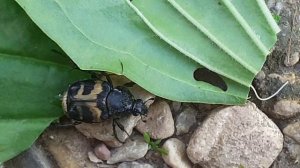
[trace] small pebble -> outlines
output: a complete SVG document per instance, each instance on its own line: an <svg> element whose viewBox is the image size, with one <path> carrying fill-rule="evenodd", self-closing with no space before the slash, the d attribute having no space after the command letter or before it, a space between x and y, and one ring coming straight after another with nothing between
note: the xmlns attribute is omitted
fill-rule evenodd
<svg viewBox="0 0 300 168"><path fill-rule="evenodd" d="M196 115L197 111L192 108L189 107L182 111L178 116L176 120L176 135L181 135L189 132L190 127L196 123Z"/></svg>
<svg viewBox="0 0 300 168"><path fill-rule="evenodd" d="M298 80L295 73L288 73L281 75L274 73L272 73L267 76L270 78L272 78L280 80L281 83L284 83L288 81L290 83L288 84L293 84Z"/></svg>
<svg viewBox="0 0 300 168"><path fill-rule="evenodd" d="M283 133L289 137L296 141L300 144L300 121L298 121L298 122L287 125L283 130Z"/></svg>
<svg viewBox="0 0 300 168"><path fill-rule="evenodd" d="M120 162L129 161L133 161L141 158L145 156L148 150L148 144L145 142L143 137L141 136L135 136L131 138L133 139L133 141L129 140L126 141L124 145L118 148L113 149L111 152L112 153L110 159L107 160L107 163L110 164L114 164Z"/></svg>
<svg viewBox="0 0 300 168"><path fill-rule="evenodd" d="M167 164L173 168L191 168L192 166L192 165L188 158L186 154L186 147L184 143L179 140L175 138L170 138L172 139L169 139L164 143L162 147L166 149L168 152L168 154L162 156L164 160Z"/></svg>
<svg viewBox="0 0 300 168"><path fill-rule="evenodd" d="M145 117L144 121L140 121L137 125L136 128L140 133L149 132L152 139L164 139L173 135L175 130L174 122L170 108L168 104L164 101L157 101L159 102L155 102L150 106L149 111L147 117Z"/></svg>
<svg viewBox="0 0 300 168"><path fill-rule="evenodd" d="M119 164L117 168L155 168L151 165L146 163L132 162L124 162L120 164L120 166Z"/></svg>
<svg viewBox="0 0 300 168"><path fill-rule="evenodd" d="M280 14L283 8L283 3L281 2L276 2L275 9L277 14Z"/></svg>
<svg viewBox="0 0 300 168"><path fill-rule="evenodd" d="M103 161L98 158L97 157L94 153L90 151L89 153L88 151L88 157L91 162L96 163L103 163Z"/></svg>
<svg viewBox="0 0 300 168"><path fill-rule="evenodd" d="M273 113L283 119L291 118L292 117L300 113L300 101L292 100L281 100L275 103L274 108Z"/></svg>
<svg viewBox="0 0 300 168"><path fill-rule="evenodd" d="M181 102L179 102L173 101L171 107L172 105L172 111L177 112L180 110L181 106Z"/></svg>
<svg viewBox="0 0 300 168"><path fill-rule="evenodd" d="M94 148L94 152L97 157L98 158L102 160L107 160L111 157L111 153L109 149L107 148L105 144L102 143L98 145Z"/></svg>
<svg viewBox="0 0 300 168"><path fill-rule="evenodd" d="M299 52L296 52L290 55L291 56L286 56L284 62L285 66L290 67L290 66L294 66L299 60Z"/></svg>
<svg viewBox="0 0 300 168"><path fill-rule="evenodd" d="M260 71L255 77L257 80L261 80L265 79L266 76L264 71Z"/></svg>

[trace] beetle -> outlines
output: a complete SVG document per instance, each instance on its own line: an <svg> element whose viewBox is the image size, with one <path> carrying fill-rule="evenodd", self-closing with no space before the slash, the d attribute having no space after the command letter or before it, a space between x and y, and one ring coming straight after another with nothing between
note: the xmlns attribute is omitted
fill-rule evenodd
<svg viewBox="0 0 300 168"><path fill-rule="evenodd" d="M70 85L66 92L64 94L62 98L62 105L65 113L70 119L81 122L90 123L94 123L113 118L113 129L115 137L121 142L116 135L115 124L123 131L129 136L122 125L118 123L118 119L131 114L135 116L141 115L147 115L148 110L144 102L140 99L135 99L131 93L125 86L121 86L113 87L112 83L109 77L107 77L107 81L103 81L98 79L90 79L86 80L78 81Z"/></svg>

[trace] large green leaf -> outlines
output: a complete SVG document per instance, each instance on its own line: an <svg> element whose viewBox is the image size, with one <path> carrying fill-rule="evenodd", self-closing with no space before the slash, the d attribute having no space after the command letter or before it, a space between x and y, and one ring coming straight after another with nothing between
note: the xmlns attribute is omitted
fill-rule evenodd
<svg viewBox="0 0 300 168"><path fill-rule="evenodd" d="M16 155L30 146L43 130L48 126L50 122L59 117L63 114L60 101L58 95L64 91L70 83L78 79L88 77L80 71L74 70L68 58L58 54L61 50L58 46L39 30L39 29L30 19L18 5L16 2L9 0L0 0L0 9L1 13L0 18L0 86L1 93L0 100L0 163Z"/></svg>
<svg viewBox="0 0 300 168"><path fill-rule="evenodd" d="M260 23L262 26L252 26L253 30L246 31L247 25L242 24L241 21L236 18L239 13L234 15L225 4L218 0L169 0L169 2L165 0L139 0L133 1L133 8L145 21L155 33L175 48L203 65L207 68L247 86L251 83L253 77L261 68L265 60L265 57L269 52L270 47L275 43L276 35L272 30L265 18L264 15L255 17L249 19L254 20L253 24ZM260 35L267 44L268 48L258 38L258 36L252 32L259 32ZM244 6L254 5L258 3L253 1L248 3L242 2ZM261 13L257 5L252 9L258 9L257 13ZM227 4L230 6L233 8L233 4Z"/></svg>
<svg viewBox="0 0 300 168"><path fill-rule="evenodd" d="M88 70L102 70L124 75L156 95L170 99L180 101L231 104L240 104L245 102L252 79L261 67L265 59L266 54L275 41L275 33L268 30L269 34L265 34L264 29L259 26L256 33L247 22L248 18L239 13L237 9L242 4L224 1L224 7L220 8L217 0L181 1L153 0L133 0L133 2L126 0L51 0L44 1L40 0L17 0L34 22L50 37L61 46L64 50L81 69ZM208 83L194 80L193 74L196 69L203 66L222 75L228 87L227 92ZM268 11L264 8L259 8L262 18L255 22L253 27L261 25L271 30L270 21L266 20ZM201 9L207 6L210 10L210 18L206 18L204 23L198 21L196 10L201 13ZM207 30L211 28L211 37L204 31L203 27ZM183 5L197 2L202 4L187 6ZM221 25L228 25L233 26L226 29ZM250 4L258 5L258 0ZM233 37L236 30L239 36ZM203 24L202 29L197 23ZM204 11L201 16L206 16ZM220 19L214 20L221 15ZM266 39L261 41L258 39Z"/></svg>

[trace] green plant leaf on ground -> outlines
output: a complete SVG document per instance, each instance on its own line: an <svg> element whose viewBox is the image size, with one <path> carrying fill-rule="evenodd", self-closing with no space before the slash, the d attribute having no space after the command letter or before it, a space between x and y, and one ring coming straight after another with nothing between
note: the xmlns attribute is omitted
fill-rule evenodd
<svg viewBox="0 0 300 168"><path fill-rule="evenodd" d="M62 93L68 86L72 82L78 79L89 77L82 72L77 70L73 70L74 66L68 58L56 52L62 52L60 48L51 40L37 27L17 4L16 2L9 0L0 0L1 5L0 8L1 13L0 18L0 88L1 92L0 101L0 163L11 158L29 147L49 124L53 120L63 115L60 101L58 95Z"/></svg>
<svg viewBox="0 0 300 168"><path fill-rule="evenodd" d="M155 141L151 139L150 134L148 132L144 132L143 134L145 142L148 144L149 148L150 149L157 152L162 155L166 155L168 154L168 150L164 149L166 148L160 147L161 140L160 139L156 140Z"/></svg>
<svg viewBox="0 0 300 168"><path fill-rule="evenodd" d="M145 142L147 142L149 144L151 140L150 135L148 132L145 132L143 135Z"/></svg>
<svg viewBox="0 0 300 168"><path fill-rule="evenodd" d="M198 59L184 55L188 50L185 48L181 51L169 45L150 29L141 18L145 13L139 15L133 10L133 6L139 3L150 3L150 1L134 1L132 6L131 1L123 0L116 1L108 0L104 0L100 1L96 0L84 1L62 0L34 1L28 0L16 0L39 27L50 37L60 45L63 49L81 69L88 70L102 70L124 75L147 90L161 97L173 100L185 102L198 102L216 104L241 104L245 102L248 96L249 88L254 77L262 65L266 54L274 43L276 39L277 28L270 19L266 7L261 4L260 0L254 2L247 0L247 4L250 4L252 10L259 12L258 16L262 16L262 20L249 21L249 25L243 22L252 18L241 13L237 16L231 18L240 20L236 22L232 25L241 24L244 30L249 32L238 32L243 36L235 38L235 40L244 40L241 42L237 41L233 44L223 44L223 48L231 49L235 53L235 57L231 55L219 60L217 58L219 51L211 51L217 55L211 54L216 60L212 59L208 62L203 63ZM195 70L204 66L223 75L222 77L228 88L226 92L208 83L200 81L196 81L193 76ZM229 10L222 10L227 16L238 13L239 9L246 7L236 1L229 2L223 1ZM249 46L250 54L244 53L245 46L244 41L247 36L252 40L246 44L255 42L257 44ZM183 18L181 13L174 10L171 16ZM221 27L223 32L219 33L224 35L233 34L233 31L229 33ZM159 16L170 16L169 9L164 13ZM176 27L182 25L175 22L168 27ZM228 42L228 38L218 39L224 43ZM217 21L213 20L214 21L206 26L212 27ZM257 26L261 24L267 28L267 32L262 28ZM245 55L238 60L237 56L241 53ZM208 3L217 3L217 1L204 1ZM255 4L260 9L252 9ZM253 47L258 47L260 50L254 50ZM229 28L234 30L239 30L239 28ZM229 41L234 37L229 36ZM178 3L180 1L168 1ZM218 23L218 26L222 26L222 23ZM195 40L190 43L198 43ZM254 58L260 59L255 62ZM177 36L184 36L183 33ZM197 54L196 49L193 55ZM197 27L192 27L196 31ZM217 67L213 62L217 62ZM244 9L249 12L250 9ZM236 46L233 49L231 45ZM238 64L233 60L237 60ZM206 65L210 62L210 66Z"/></svg>

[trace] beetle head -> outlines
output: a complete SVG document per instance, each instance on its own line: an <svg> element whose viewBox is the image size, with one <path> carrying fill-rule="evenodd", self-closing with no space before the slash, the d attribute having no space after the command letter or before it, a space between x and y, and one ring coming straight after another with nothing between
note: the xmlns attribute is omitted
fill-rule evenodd
<svg viewBox="0 0 300 168"><path fill-rule="evenodd" d="M146 115L148 111L148 110L145 104L141 99L137 99L137 101L136 99L133 105L132 112L132 114L135 116L142 115Z"/></svg>

